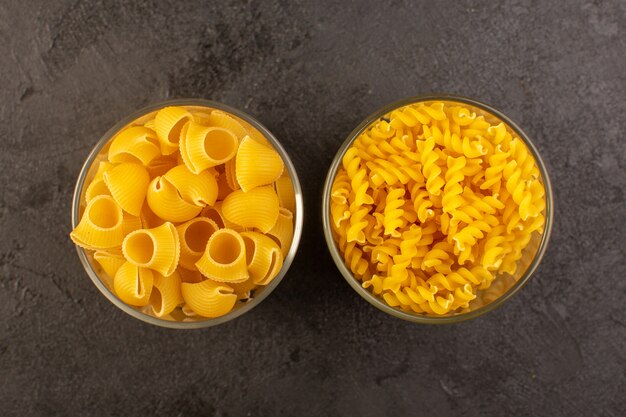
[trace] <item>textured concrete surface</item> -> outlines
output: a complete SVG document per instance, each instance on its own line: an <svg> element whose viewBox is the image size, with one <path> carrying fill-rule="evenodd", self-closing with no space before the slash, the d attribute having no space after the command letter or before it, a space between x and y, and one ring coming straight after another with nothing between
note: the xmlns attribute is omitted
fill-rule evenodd
<svg viewBox="0 0 626 417"><path fill-rule="evenodd" d="M249 2L11 1L0 3L0 416L92 415L252 416L455 416L626 416L626 261L626 115L626 3L622 1L581 1L317 2L285 1ZM103 298L85 275L68 238L71 196L80 166L99 136L122 116L146 104L172 97L205 97L228 103L255 115L279 137L292 155L303 182L307 212L303 242L293 268L274 294L250 314L214 329L184 332L151 327L125 315ZM357 296L336 271L323 243L319 207L322 180L335 152L350 130L377 107L402 97L435 90L477 97L505 111L531 135L549 166L556 197L556 222L550 248L533 281L503 308L475 321L443 327L418 326L385 316Z"/></svg>

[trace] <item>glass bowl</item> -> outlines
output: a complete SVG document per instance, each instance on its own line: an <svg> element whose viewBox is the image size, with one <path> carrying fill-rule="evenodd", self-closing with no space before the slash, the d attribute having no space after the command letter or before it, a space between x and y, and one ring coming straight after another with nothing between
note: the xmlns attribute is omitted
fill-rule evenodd
<svg viewBox="0 0 626 417"><path fill-rule="evenodd" d="M225 315L217 318L202 318L192 321L178 321L155 317L126 304L117 297L100 275L101 269L90 253L76 245L79 258L85 270L93 283L108 300L124 312L147 323L168 328L189 329L209 327L227 322L246 313L263 301L279 284L288 270L295 256L301 236L303 224L303 203L302 192L296 170L286 151L272 133L253 117L239 110L217 102L201 99L176 99L156 103L139 110L123 118L104 134L91 151L84 164L79 174L73 197L72 208L72 229L77 226L84 207L84 194L89 182L94 176L98 162L102 159L102 154L107 150L110 140L123 128L138 119L145 118L166 106L195 106L221 110L232 114L246 122L259 131L273 146L283 159L294 188L296 204L296 210L294 214L294 234L291 246L284 260L282 268L276 277L267 285L256 290L253 298L246 302L238 301L232 311Z"/></svg>
<svg viewBox="0 0 626 417"><path fill-rule="evenodd" d="M350 286L362 297L375 307L395 317L417 323L434 324L456 323L478 317L497 308L519 291L528 281L536 269L546 250L553 223L553 196L547 170L537 150L525 132L509 118L498 110L482 102L466 97L444 94L432 94L405 98L381 108L361 122L348 136L339 149L329 169L323 189L322 213L323 227L328 248L337 267ZM489 289L479 291L476 299L467 311L447 314L442 316L434 316L405 311L388 305L383 299L362 286L345 264L341 253L333 237L331 225L330 202L332 184L345 153L357 137L373 123L395 109L408 105L427 101L437 101L454 102L472 107L473 111L486 117L496 118L508 125L523 141L534 158L541 175L540 179L545 189L546 206L543 214L545 218L544 231L542 235L534 233L528 245L524 250L515 275L498 274Z"/></svg>

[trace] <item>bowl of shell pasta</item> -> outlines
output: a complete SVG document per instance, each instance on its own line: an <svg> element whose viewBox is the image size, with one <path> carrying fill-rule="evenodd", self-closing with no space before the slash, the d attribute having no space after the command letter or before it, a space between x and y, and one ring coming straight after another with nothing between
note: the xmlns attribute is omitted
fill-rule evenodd
<svg viewBox="0 0 626 417"><path fill-rule="evenodd" d="M546 249L552 227L553 199L547 170L537 150L527 135L509 118L491 106L468 98L445 95L410 97L384 107L363 121L343 143L329 169L323 193L322 212L326 242L339 271L356 292L377 308L396 317L419 323L453 323L477 317L501 305L523 287L536 269Z"/></svg>
<svg viewBox="0 0 626 417"><path fill-rule="evenodd" d="M221 103L198 99L180 99L155 104L129 115L110 129L93 148L79 175L73 198L71 239L76 246L79 258L89 277L104 296L129 315L155 325L176 328L201 328L223 323L249 311L273 291L289 269L298 246L302 229L302 194L296 171L284 148L270 132L251 116Z"/></svg>

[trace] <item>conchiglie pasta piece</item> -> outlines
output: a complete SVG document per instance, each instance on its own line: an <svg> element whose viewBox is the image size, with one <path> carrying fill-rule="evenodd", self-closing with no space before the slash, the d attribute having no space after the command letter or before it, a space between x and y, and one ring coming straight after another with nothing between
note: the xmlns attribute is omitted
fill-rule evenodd
<svg viewBox="0 0 626 417"><path fill-rule="evenodd" d="M130 233L124 240L122 246L122 250L126 259L133 264L139 267L152 269L167 277L171 275L175 270L178 264L180 255L180 244L177 231L172 223L167 222L160 226L152 229L143 229Z"/></svg>
<svg viewBox="0 0 626 417"><path fill-rule="evenodd" d="M189 308L198 315L209 318L213 318L225 315L232 310L238 297L233 293L233 289L227 285L209 280L206 280L199 283L182 283L181 288L183 297L186 303L186 307Z"/></svg>
<svg viewBox="0 0 626 417"><path fill-rule="evenodd" d="M267 236L256 232L244 232L240 234L245 243L246 259L250 276L254 284L263 285L267 285L278 274L282 267L283 263L283 257L280 249L277 243Z"/></svg>
<svg viewBox="0 0 626 417"><path fill-rule="evenodd" d="M212 234L201 257L196 263L198 270L205 276L215 281L236 283L245 281L249 276L246 261L245 245L243 239L239 233L230 229L220 229Z"/></svg>
<svg viewBox="0 0 626 417"><path fill-rule="evenodd" d="M228 196L223 202L222 211L224 218L243 227L250 228L258 228L261 232L266 233L274 227L279 215L279 200L272 186L261 186L253 189L247 192L240 190L235 191Z"/></svg>
<svg viewBox="0 0 626 417"><path fill-rule="evenodd" d="M180 165L167 172L164 176L178 191L184 200L197 206L214 205L217 199L218 189L217 181L213 175L209 171L204 171L198 174L191 173L185 165Z"/></svg>
<svg viewBox="0 0 626 417"><path fill-rule="evenodd" d="M196 283L204 281L206 278L196 269L192 270L179 267L177 270L182 282L191 283Z"/></svg>
<svg viewBox="0 0 626 417"><path fill-rule="evenodd" d="M143 228L143 223L140 217L131 215L124 211L123 216L123 225L122 223L123 233L124 237L130 233L139 229Z"/></svg>
<svg viewBox="0 0 626 417"><path fill-rule="evenodd" d="M210 113L208 121L208 125L225 129L232 132L236 136L238 140L242 140L247 134L247 132L243 125L236 119L232 116L222 111L218 110L214 110Z"/></svg>
<svg viewBox="0 0 626 417"><path fill-rule="evenodd" d="M229 182L225 173L222 173L217 177L218 191L217 199L221 201L222 200L233 191L235 190L230 187L230 186Z"/></svg>
<svg viewBox="0 0 626 417"><path fill-rule="evenodd" d="M153 131L155 131L156 127L155 126L155 121L154 117L152 117L143 124L144 127L149 129Z"/></svg>
<svg viewBox="0 0 626 417"><path fill-rule="evenodd" d="M157 317L163 317L171 313L176 307L184 302L181 290L181 276L175 271L171 276L165 277L158 273L154 273L153 288L149 303L153 314Z"/></svg>
<svg viewBox="0 0 626 417"><path fill-rule="evenodd" d="M87 203L95 197L99 195L111 195L110 191L102 178L97 178L92 181L87 188L85 192L85 199Z"/></svg>
<svg viewBox="0 0 626 417"><path fill-rule="evenodd" d="M161 176L173 168L178 165L177 160L174 156L170 155L166 156L165 155L161 155L152 160L146 167L151 179L153 179L158 176Z"/></svg>
<svg viewBox="0 0 626 417"><path fill-rule="evenodd" d="M123 211L113 198L109 196L101 195L94 198L87 204L85 211L77 227L71 232L70 237L75 244L87 249L105 249L120 246L124 238L123 221Z"/></svg>
<svg viewBox="0 0 626 417"><path fill-rule="evenodd" d="M116 166L115 165L115 164L105 161L100 161L96 172L94 176L94 180L98 179L102 179L105 172L109 171Z"/></svg>
<svg viewBox="0 0 626 417"><path fill-rule="evenodd" d="M251 297L251 292L258 287L253 281L252 276L246 280L240 283L229 283L228 285L233 288L234 292L239 300L243 300L247 299Z"/></svg>
<svg viewBox="0 0 626 417"><path fill-rule="evenodd" d="M236 159L234 158L224 164L224 176L228 186L232 190L236 190L241 188L237 180L236 171Z"/></svg>
<svg viewBox="0 0 626 417"><path fill-rule="evenodd" d="M228 130L223 128L202 126L192 122L189 124L184 141L184 150L181 150L181 154L185 163L193 173L198 173L208 168L222 164L233 158L237 152L239 142L235 134Z"/></svg>
<svg viewBox="0 0 626 417"><path fill-rule="evenodd" d="M209 126L210 124L210 113L204 112L194 112L192 113L193 121L196 123L205 126Z"/></svg>
<svg viewBox="0 0 626 417"><path fill-rule="evenodd" d="M289 176L285 175L277 179L274 185L279 199L280 206L285 208L294 213L295 213L296 208L295 191L291 180Z"/></svg>
<svg viewBox="0 0 626 417"><path fill-rule="evenodd" d="M268 235L272 236L279 242L282 254L286 256L290 249L294 233L293 214L288 210L281 207L279 211L279 215L275 225L268 233Z"/></svg>
<svg viewBox="0 0 626 417"><path fill-rule="evenodd" d="M152 228L157 227L165 223L166 221L157 216L150 208L148 204L145 203L139 216L142 223L142 228Z"/></svg>
<svg viewBox="0 0 626 417"><path fill-rule="evenodd" d="M115 293L121 300L127 304L135 306L144 306L148 305L153 288L154 277L152 270L141 268L129 262L125 262L118 270L114 278L114 289Z"/></svg>
<svg viewBox="0 0 626 417"><path fill-rule="evenodd" d="M246 136L241 142L236 158L236 175L237 181L243 191L248 191L256 187L273 183L276 180L282 175L284 167L283 162L279 154L272 148L259 143Z"/></svg>
<svg viewBox="0 0 626 417"><path fill-rule="evenodd" d="M101 266L103 270L109 277L114 278L118 270L126 261L123 255L114 251L98 250L93 255L95 261Z"/></svg>
<svg viewBox="0 0 626 417"><path fill-rule="evenodd" d="M162 154L167 155L173 154L178 148L181 135L181 131L184 125L192 119L191 113L184 108L171 106L172 107L165 107L156 114L155 119L155 130L159 140Z"/></svg>
<svg viewBox="0 0 626 417"><path fill-rule="evenodd" d="M181 267L192 270L196 269L195 263L200 259L206 248L209 239L219 228L215 221L205 217L197 217L189 221L176 227L178 233L181 248L180 263Z"/></svg>
<svg viewBox="0 0 626 417"><path fill-rule="evenodd" d="M108 153L109 162L118 163L127 162L138 163L146 166L156 157L161 155L156 134L151 130L142 126L133 126L123 131L116 136L111 143Z"/></svg>
<svg viewBox="0 0 626 417"><path fill-rule="evenodd" d="M121 163L109 171L105 172L103 178L111 193L116 202L127 212L135 216L139 216L146 194L147 189L150 179L146 170L142 165L134 163Z"/></svg>
<svg viewBox="0 0 626 417"><path fill-rule="evenodd" d="M197 216L203 208L190 203L184 200L173 184L164 177L156 177L150 184L148 188L147 197L148 206L153 213L160 218L167 221L178 222L183 222Z"/></svg>
<svg viewBox="0 0 626 417"><path fill-rule="evenodd" d="M216 222L219 228L227 228L232 229L238 232L241 232L246 230L245 228L226 219L223 214L223 208L222 210L223 202L219 201L212 207L208 206L203 209L201 213L201 217L206 217Z"/></svg>

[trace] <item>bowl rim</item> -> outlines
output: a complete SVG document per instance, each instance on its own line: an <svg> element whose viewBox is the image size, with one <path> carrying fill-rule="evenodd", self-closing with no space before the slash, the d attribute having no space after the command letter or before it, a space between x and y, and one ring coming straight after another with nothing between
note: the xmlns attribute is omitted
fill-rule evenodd
<svg viewBox="0 0 626 417"><path fill-rule="evenodd" d="M344 278L348 283L359 295L376 308L392 316L411 322L425 324L446 324L457 323L476 318L494 310L502 305L524 287L537 268L545 253L551 235L553 223L554 207L552 188L547 168L538 151L526 133L512 120L502 112L490 105L478 100L464 96L445 93L431 93L407 97L393 102L384 106L368 116L347 136L337 152L329 168L324 185L322 200L322 221L327 247L337 267ZM333 238L330 220L330 196L332 183L345 153L355 139L372 123L395 109L408 105L428 101L450 101L473 106L495 116L508 125L524 142L535 159L541 175L546 194L545 222L543 234L536 254L525 272L508 291L490 303L470 312L447 316L429 316L406 312L388 305L380 298L361 286L359 282L347 267Z"/></svg>
<svg viewBox="0 0 626 417"><path fill-rule="evenodd" d="M303 228L304 205L302 191L296 169L288 154L279 141L269 130L254 117L234 107L212 100L196 98L179 98L156 102L135 111L121 119L102 135L90 152L80 170L72 198L71 219L72 228L76 227L80 219L80 203L89 170L101 151L116 134L124 127L135 120L149 113L168 106L192 106L207 107L228 112L244 120L262 133L280 155L284 162L294 188L296 207L294 215L294 234L292 243L279 273L272 281L259 295L243 305L220 317L187 322L165 320L144 313L126 304L117 297L98 276L88 259L86 250L75 244L78 256L85 270L93 283L104 296L114 305L129 315L146 323L162 327L178 329L194 329L210 327L225 323L243 315L262 302L277 287L284 277L292 264L298 248Z"/></svg>

